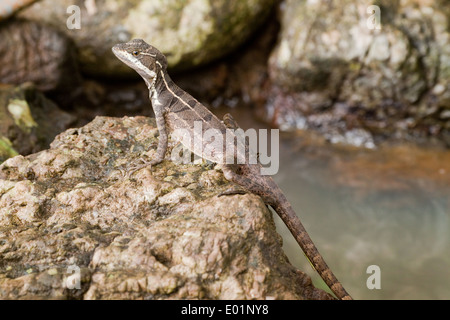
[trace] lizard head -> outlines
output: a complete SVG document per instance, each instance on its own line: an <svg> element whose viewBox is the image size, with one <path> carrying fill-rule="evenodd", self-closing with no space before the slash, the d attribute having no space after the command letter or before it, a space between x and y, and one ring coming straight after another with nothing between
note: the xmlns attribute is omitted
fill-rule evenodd
<svg viewBox="0 0 450 320"><path fill-rule="evenodd" d="M146 81L147 85L153 84L156 80L161 70L166 70L167 66L167 59L158 49L148 44L143 39L134 39L128 42L115 45L112 49L113 53L123 62L127 65L132 68Z"/></svg>

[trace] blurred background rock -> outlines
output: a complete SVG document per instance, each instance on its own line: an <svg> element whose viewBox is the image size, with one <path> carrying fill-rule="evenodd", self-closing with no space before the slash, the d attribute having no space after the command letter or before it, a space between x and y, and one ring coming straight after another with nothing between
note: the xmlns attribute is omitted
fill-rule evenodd
<svg viewBox="0 0 450 320"><path fill-rule="evenodd" d="M446 1L363 1L345 0L338 3L330 1L260 0L238 1L179 0L163 1L139 1L107 0L16 1L16 8L1 8L3 17L12 16L1 23L0 30L1 83L18 85L29 80L64 108L76 113L81 125L99 114L116 115L151 114L145 90L133 70L125 66L111 54L113 44L140 37L156 46L168 56L171 72L182 87L211 107L250 107L257 118L283 130L310 130L318 132L326 141L370 148L386 140L409 140L420 143L450 146L450 49L448 45L450 6ZM68 29L68 22L75 18L76 12L67 9L76 4L80 10L80 29ZM367 9L374 4L380 9L379 29L370 28L371 19L376 19L375 12Z"/></svg>

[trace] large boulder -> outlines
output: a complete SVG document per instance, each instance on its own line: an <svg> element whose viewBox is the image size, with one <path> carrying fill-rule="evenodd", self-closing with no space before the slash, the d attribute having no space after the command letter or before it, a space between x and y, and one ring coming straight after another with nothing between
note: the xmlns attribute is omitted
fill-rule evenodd
<svg viewBox="0 0 450 320"><path fill-rule="evenodd" d="M274 87L269 97L267 118L278 125L286 127L318 129L333 142L345 141L352 144L373 147L376 139L386 136L395 137L435 138L450 145L450 59L449 32L450 4L445 1L376 1L377 7L372 7L373 1L343 0L338 5L329 1L301 1L287 0L282 7L282 28L278 43L270 59L270 77ZM380 24L376 22L378 7L381 19Z"/></svg>
<svg viewBox="0 0 450 320"><path fill-rule="evenodd" d="M97 75L123 74L134 75L132 71L117 60L110 51L114 44L128 41L133 38L142 38L167 54L170 67L177 69L183 69L207 63L235 49L247 39L251 34L266 18L275 0L251 0L247 1L233 0L175 0L165 1L143 0L135 1L113 0L90 1L78 0L64 0L60 1L42 0L21 12L20 16L49 24L69 35L75 42L79 50L79 59L84 71ZM80 29L69 29L67 23L76 25L77 8L73 4L80 9L79 22Z"/></svg>
<svg viewBox="0 0 450 320"><path fill-rule="evenodd" d="M17 20L11 20L0 25L0 83L20 85L25 82L33 82L40 91L59 90L72 94L76 91L76 86L80 84L81 78L78 71L75 58L76 58L75 49L72 42L65 35L51 27L43 25L38 22Z"/></svg>
<svg viewBox="0 0 450 320"><path fill-rule="evenodd" d="M144 117L128 118L115 118L99 117L80 129L71 129L59 135L49 149L26 157L18 156L8 159L0 167L0 297L7 299L61 299L65 298L92 299L331 299L330 295L312 286L310 277L292 266L285 255L270 212L259 197L251 194L218 197L231 187L219 170L211 169L211 165L177 165L169 160L154 167L152 173L148 168L140 170L130 177L128 173L133 164L157 140L155 122ZM151 147L149 157L156 151Z"/></svg>

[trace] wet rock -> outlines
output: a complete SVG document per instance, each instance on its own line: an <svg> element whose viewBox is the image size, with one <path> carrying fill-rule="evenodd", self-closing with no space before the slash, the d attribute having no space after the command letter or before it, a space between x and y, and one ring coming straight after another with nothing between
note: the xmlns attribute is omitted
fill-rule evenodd
<svg viewBox="0 0 450 320"><path fill-rule="evenodd" d="M71 129L59 135L53 142L50 149L25 157L17 156L6 161L0 167L0 290L2 298L150 299L330 299L329 295L313 287L309 277L289 264L281 248L281 239L276 232L271 214L260 198L252 194L217 197L231 186L219 171L203 165L177 165L168 160L155 167L151 173L148 168L136 172L131 178L123 175L142 154L155 143L157 130L154 121L141 117L120 119L99 117L81 129ZM151 147L148 156L154 155L155 149Z"/></svg>
<svg viewBox="0 0 450 320"><path fill-rule="evenodd" d="M58 1L42 0L21 13L22 16L49 24L69 35L75 42L79 50L79 59L85 72L96 75L123 74L134 75L133 71L118 61L111 52L111 47L116 43L128 41L133 38L142 38L168 55L169 64L172 68L183 69L207 63L230 52L244 42L257 27L264 21L275 0L227 1L193 0L186 1L182 0L163 1L143 0L130 2L121 0L88 2L80 0L74 1L70 0ZM71 12L70 5L76 5L80 10L80 29L69 29L66 22L74 23L78 8Z"/></svg>
<svg viewBox="0 0 450 320"><path fill-rule="evenodd" d="M381 29L372 29L367 26L373 11L366 12L373 1L344 0L337 5L329 1L295 1L287 0L282 7L281 32L278 43L270 58L269 71L273 87L267 104L266 117L276 125L300 129L311 128L330 136L334 136L329 129L338 123L339 136L345 136L346 132L354 129L363 130L375 140L387 137L422 139L434 138L438 140L445 134L447 121L440 118L436 110L450 108L450 58L448 22L450 15L450 5L446 2L428 2L413 0L399 2L385 1L376 2L381 11ZM314 120L325 114L320 123ZM302 119L299 127L297 117Z"/></svg>
<svg viewBox="0 0 450 320"><path fill-rule="evenodd" d="M51 142L58 133L68 128L70 124L74 121L74 117L65 112L61 111L53 102L47 99L29 82L17 87L9 86L0 86L0 163L8 158L20 154L25 155L36 152L48 147Z"/></svg>
<svg viewBox="0 0 450 320"><path fill-rule="evenodd" d="M34 22L18 20L12 20L6 22L0 26L0 69L0 83L12 84L19 85L25 82L33 82L39 90L45 91L52 90L61 90L67 92L74 93L76 85L81 81L75 62L75 48L66 36L50 27Z"/></svg>

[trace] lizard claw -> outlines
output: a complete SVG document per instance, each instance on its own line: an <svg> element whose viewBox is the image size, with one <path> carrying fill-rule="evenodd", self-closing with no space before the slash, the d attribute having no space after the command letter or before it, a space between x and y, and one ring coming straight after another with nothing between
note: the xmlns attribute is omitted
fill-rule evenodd
<svg viewBox="0 0 450 320"><path fill-rule="evenodd" d="M151 160L153 161L146 161L142 159L140 159L137 161L141 163L138 163L131 165L127 171L127 176L130 177L136 172L144 168L150 167L149 168L151 172L152 170L152 166L153 166L163 161Z"/></svg>
<svg viewBox="0 0 450 320"><path fill-rule="evenodd" d="M143 163L139 165L137 165L130 167L127 173L127 176L130 177L135 173L140 170L144 168L149 167L150 171L152 171L152 165L149 161L148 163Z"/></svg>

